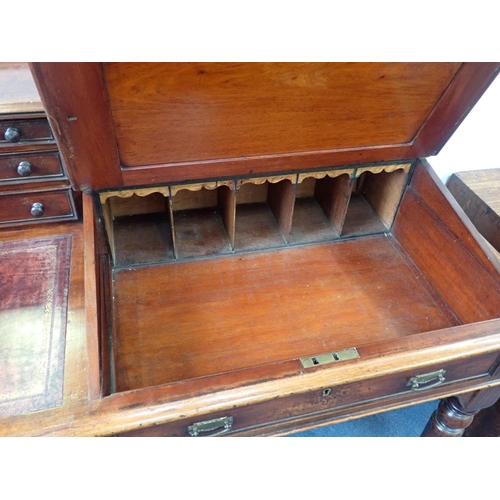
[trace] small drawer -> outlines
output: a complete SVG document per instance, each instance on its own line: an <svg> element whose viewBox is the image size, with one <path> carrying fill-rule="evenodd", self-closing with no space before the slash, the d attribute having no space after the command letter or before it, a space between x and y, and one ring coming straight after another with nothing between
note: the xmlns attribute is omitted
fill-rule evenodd
<svg viewBox="0 0 500 500"><path fill-rule="evenodd" d="M55 177L59 178L64 176L58 153L53 153L35 154L22 154L0 156L0 181L9 181L32 180L44 178Z"/></svg>
<svg viewBox="0 0 500 500"><path fill-rule="evenodd" d="M494 352L470 358L401 373L351 383L338 386L325 387L321 389L276 399L244 407L235 408L226 412L219 412L200 416L194 419L187 419L152 427L140 428L120 434L122 436L136 437L141 436L200 436L216 434L234 434L254 428L257 436L259 428L265 429L266 425L282 423L285 427L293 429L293 421L312 416L319 421L328 421L328 413L335 413L337 417L344 410L346 415L351 413L353 408L360 408L365 403L369 403L382 398L400 397L405 395L434 394L437 399L443 388L447 391L457 383L471 380L471 384L482 378L489 377L492 370L497 364L499 353Z"/></svg>
<svg viewBox="0 0 500 500"><path fill-rule="evenodd" d="M47 120L42 118L38 119L0 121L0 145L11 145L13 146L18 143L26 143L44 141L49 141L53 140L53 135Z"/></svg>
<svg viewBox="0 0 500 500"><path fill-rule="evenodd" d="M77 218L76 212L72 195L70 190L62 190L58 191L34 192L18 194L8 194L0 196L0 226L7 225L65 220Z"/></svg>

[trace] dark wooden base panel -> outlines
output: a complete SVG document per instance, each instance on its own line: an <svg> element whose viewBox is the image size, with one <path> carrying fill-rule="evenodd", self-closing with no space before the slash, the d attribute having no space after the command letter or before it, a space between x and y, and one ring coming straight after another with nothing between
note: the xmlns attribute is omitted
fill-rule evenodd
<svg viewBox="0 0 500 500"><path fill-rule="evenodd" d="M290 431L303 419L325 419L350 415L362 414L368 408L393 403L399 400L403 401L410 396L418 397L419 393L428 397L433 393L433 388L418 390L413 389L411 382L416 372L412 370L384 377L378 377L339 386L332 379L332 385L294 395L251 405L228 409L227 411L205 415L201 412L197 418L182 419L173 423L142 428L122 434L126 436L191 436L191 426L209 421L220 419L219 425L225 424L224 417L231 420L231 426L224 430L224 434L233 435L259 434L267 431L269 426L291 427ZM462 385L466 380L470 383L488 379L490 367L498 361L498 352L467 361L467 365L462 361L437 365L430 365L425 368L426 373L442 370L446 371L446 381L438 386L440 392ZM223 430L218 428L207 431L207 435ZM200 431L199 436L205 435Z"/></svg>

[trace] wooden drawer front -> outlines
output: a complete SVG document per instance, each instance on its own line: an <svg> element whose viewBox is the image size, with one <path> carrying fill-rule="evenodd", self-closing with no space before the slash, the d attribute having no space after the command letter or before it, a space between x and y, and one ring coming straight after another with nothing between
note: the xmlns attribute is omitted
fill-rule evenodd
<svg viewBox="0 0 500 500"><path fill-rule="evenodd" d="M14 145L17 143L22 143L42 141L53 140L53 135L47 120L45 119L34 119L30 120L20 120L4 121L0 122L0 144L5 145ZM9 129L16 129L19 134L9 140L5 136Z"/></svg>
<svg viewBox="0 0 500 500"><path fill-rule="evenodd" d="M243 431L252 427L263 427L267 424L290 420L293 426L293 419L317 413L319 419L330 411L346 409L345 415L349 415L349 408L378 399L407 394L420 395L425 392L439 397L444 387L448 391L454 384L470 379L475 382L479 377L488 377L491 370L496 366L499 353L490 353L485 355L441 365L430 366L425 368L373 379L356 382L335 387L330 387L264 402L223 412L219 412L162 425L138 429L120 434L122 436L190 436L189 428L195 424L225 417L232 418L231 430L224 434L237 435L238 431ZM445 370L443 382L437 384L438 379L423 384L416 390L411 388L413 377L439 371ZM207 435L221 431L222 427L207 433ZM220 422L215 422L214 426Z"/></svg>
<svg viewBox="0 0 500 500"><path fill-rule="evenodd" d="M0 181L12 181L29 180L50 177L61 177L64 175L58 153L48 153L46 154L24 154L8 155L0 157Z"/></svg>
<svg viewBox="0 0 500 500"><path fill-rule="evenodd" d="M70 189L65 191L43 192L37 192L21 194L0 196L0 225L4 225L22 222L33 222L76 218L76 214ZM31 214L32 208L34 213L40 215L35 215ZM42 207L38 205L33 205L41 203Z"/></svg>

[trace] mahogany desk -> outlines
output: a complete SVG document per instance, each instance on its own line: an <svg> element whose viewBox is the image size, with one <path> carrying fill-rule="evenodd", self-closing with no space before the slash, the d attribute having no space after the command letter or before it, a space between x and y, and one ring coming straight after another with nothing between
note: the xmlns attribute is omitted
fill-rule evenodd
<svg viewBox="0 0 500 500"><path fill-rule="evenodd" d="M38 266L5 264L5 281L12 291L2 324L18 329L20 313L36 313L46 331L63 332L49 325L66 325L64 352L55 388L42 408L5 410L0 422L0 435L131 436L278 435L430 400L444 399L423 435L460 436L478 411L495 403L500 393L500 263L424 158L436 155L500 70L500 63L208 64L35 63L30 66L47 115L1 114L0 144L4 178L0 180L0 239L11 263L13 242L26 246L25 240L54 238L66 263L71 238L71 264L57 268L58 259L37 251L36 257L51 273L54 289L43 285ZM8 337L11 347L0 359L4 388L0 396L13 402L25 392L29 356L23 347L60 346L56 359L63 350L62 343L16 344L17 334ZM44 314L59 296L64 299L57 315ZM22 282L40 293L20 293ZM40 337L25 329L25 338L36 342ZM67 310L67 322L57 323Z"/></svg>

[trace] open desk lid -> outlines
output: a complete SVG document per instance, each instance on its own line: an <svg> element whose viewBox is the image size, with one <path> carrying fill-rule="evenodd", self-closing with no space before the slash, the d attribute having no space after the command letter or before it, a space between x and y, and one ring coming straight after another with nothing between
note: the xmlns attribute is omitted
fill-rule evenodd
<svg viewBox="0 0 500 500"><path fill-rule="evenodd" d="M156 182L209 178L341 165L400 160L434 155L440 150L497 74L500 65L496 63L105 63L101 64L59 63L35 63L32 68L73 180L79 187L95 189Z"/></svg>

